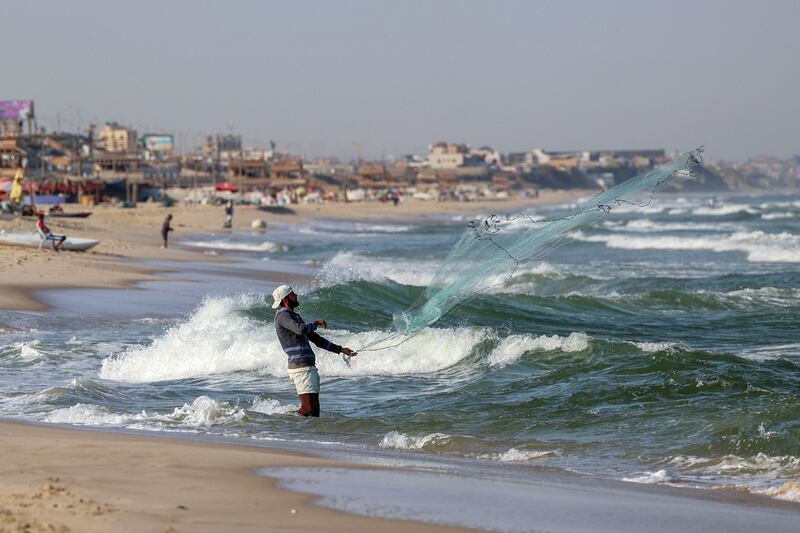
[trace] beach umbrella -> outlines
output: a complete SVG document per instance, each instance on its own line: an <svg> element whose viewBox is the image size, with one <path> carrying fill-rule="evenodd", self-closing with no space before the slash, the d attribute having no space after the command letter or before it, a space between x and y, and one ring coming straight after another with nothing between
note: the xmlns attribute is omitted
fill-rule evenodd
<svg viewBox="0 0 800 533"><path fill-rule="evenodd" d="M232 193L238 192L238 188L236 186L229 182L223 182L216 185L215 188L216 191L225 191L234 192Z"/></svg>

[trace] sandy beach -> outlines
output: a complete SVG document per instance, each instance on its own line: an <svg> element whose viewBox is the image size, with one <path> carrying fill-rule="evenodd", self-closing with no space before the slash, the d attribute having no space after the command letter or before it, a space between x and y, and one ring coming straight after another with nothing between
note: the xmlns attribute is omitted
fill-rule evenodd
<svg viewBox="0 0 800 533"><path fill-rule="evenodd" d="M407 531L409 522L360 517L310 505L313 497L277 489L273 480L254 474L257 468L296 466L354 466L265 448L207 443L0 422L0 444L4 451L0 460L0 532L103 532L116 531L161 532L286 531ZM453 528L414 523L415 531L459 531Z"/></svg>
<svg viewBox="0 0 800 533"><path fill-rule="evenodd" d="M46 408L54 418L24 415L24 419L80 424L76 427L0 421L0 532L59 531L151 531L155 532L224 531L457 531L449 524L484 530L521 531L793 531L800 505L743 489L722 486L691 488L573 474L537 461L561 456L556 444L543 451L505 440L500 454L470 454L463 460L422 445L446 437L455 449L465 440L456 428L400 432L403 426L367 411L380 411L383 391L373 383L395 370L373 355L374 370L351 374L334 373L338 358L322 360L327 385L321 425L307 426L288 414L296 398L284 380L285 354L275 356L280 370L263 373L277 345L258 321L237 321L241 310L221 296L168 329L175 315L145 317L150 328L144 335L135 319L127 344L117 340L119 322L103 324L99 338L84 330L74 335L68 326L29 335L0 326L0 335L21 337L5 351L10 384L27 373L29 395L18 395L14 385L9 386L8 405L30 400L35 409ZM48 310L42 294L57 288L126 289L108 293L127 309L125 294L152 294L194 269L231 265L236 256L210 255L180 245L180 240L196 234L222 233L223 207L139 205L135 210L97 206L89 219L48 219L52 230L103 241L93 251L78 253L0 246L0 308L39 313L54 320L81 320L80 312L71 317L72 303L93 293L85 291L70 292ZM505 202L473 203L336 204L291 206L290 211L237 207L233 231L250 232L252 220L287 223L335 219L401 222L429 218L513 212L542 203L560 203L591 192L543 193L540 198ZM303 437L319 443L357 432L360 424L375 424L384 441L369 436L369 446L331 446L327 453L302 448ZM438 404L436 371L445 375L454 364L446 361L431 371L423 368L410 379L397 375L418 387L407 394L430 395ZM250 424L272 424L288 442L284 448L237 444L268 442L271 434L251 440L237 423L246 417ZM590 341L579 333L530 338L560 344L554 362L587 350ZM196 439L166 432L84 430L80 426L137 427L200 430ZM251 260L240 274L272 282L282 280L282 273ZM161 249L159 229L167 213L173 213L173 247ZM0 222L0 230L32 230L32 219ZM144 342L129 362L115 368L112 354L130 354L129 347ZM222 444L222 433L206 439L202 431L223 426L235 435ZM432 344L438 337L471 335L463 330L441 330L424 341ZM490 352L493 362L484 366L501 369L502 346ZM166 402L160 407L142 406L146 393ZM37 382L39 364L58 376ZM193 307L212 286L198 284ZM421 350L409 348L396 359L410 360ZM263 311L261 302L247 308L250 318ZM335 406L334 401L349 395L353 404ZM202 390L193 391L194 381L209 380ZM253 364L235 359L253 352ZM160 281L142 290L141 281ZM531 416L546 419L535 406ZM780 490L795 491L792 480ZM364 404L364 414L348 406ZM570 349L567 335L579 345ZM512 457L530 455L517 463Z"/></svg>
<svg viewBox="0 0 800 533"><path fill-rule="evenodd" d="M464 477L322 459L279 449L56 427L0 421L0 444L5 452L0 457L0 533L137 531L166 533L248 531L467 531L429 522L464 521L513 531L771 531L790 531L798 516L797 505L733 492L723 493L619 483L539 471L524 482ZM394 505L407 507L406 516L418 513L419 522L362 516L312 504L324 495L364 502L360 507L380 516ZM314 482L296 491L281 490L274 479L256 474L262 470L308 472ZM383 494L383 504L371 496Z"/></svg>

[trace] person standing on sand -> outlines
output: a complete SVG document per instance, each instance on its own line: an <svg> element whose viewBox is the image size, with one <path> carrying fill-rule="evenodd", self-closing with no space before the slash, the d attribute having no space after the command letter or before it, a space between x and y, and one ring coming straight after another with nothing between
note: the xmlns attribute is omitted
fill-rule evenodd
<svg viewBox="0 0 800 533"><path fill-rule="evenodd" d="M174 228L171 227L172 214L168 214L162 226L161 232L163 240L162 248L168 248L168 235L170 231L174 231Z"/></svg>
<svg viewBox="0 0 800 533"><path fill-rule="evenodd" d="M225 208L226 218L222 228L232 228L232 224L234 208L234 203L232 199L228 201L228 202Z"/></svg>
<svg viewBox="0 0 800 533"><path fill-rule="evenodd" d="M320 379L315 363L315 354L309 342L334 353L340 353L350 357L358 355L353 350L332 343L315 332L318 327L327 328L326 320L316 320L310 323L304 322L301 316L294 311L299 305L298 297L290 285L281 285L272 292L274 302L271 307L277 310L274 322L278 339L288 358L288 374L295 386L301 405L297 413L302 416L320 417L319 393L320 389Z"/></svg>

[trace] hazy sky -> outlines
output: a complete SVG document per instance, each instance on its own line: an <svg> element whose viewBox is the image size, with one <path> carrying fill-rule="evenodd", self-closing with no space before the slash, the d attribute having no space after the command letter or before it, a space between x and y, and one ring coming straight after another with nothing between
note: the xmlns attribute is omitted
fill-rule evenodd
<svg viewBox="0 0 800 533"><path fill-rule="evenodd" d="M535 147L550 149L650 148L689 149L704 143L710 156L737 160L763 153L786 156L800 151L800 1L568 1L550 2L386 1L253 2L149 1L40 1L0 0L2 56L0 99L34 98L40 124L70 130L114 120L148 131L179 133L184 150L214 131L242 133L249 144L277 141L279 147L311 155L372 156L418 152L437 140L492 146L502 151L519 151Z"/></svg>

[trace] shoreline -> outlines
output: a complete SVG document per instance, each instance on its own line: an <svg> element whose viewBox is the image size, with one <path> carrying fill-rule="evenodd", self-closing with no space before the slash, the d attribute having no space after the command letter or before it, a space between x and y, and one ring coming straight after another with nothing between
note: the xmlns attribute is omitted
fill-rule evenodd
<svg viewBox="0 0 800 533"><path fill-rule="evenodd" d="M455 532L482 529L481 523L445 526L484 511L491 515L507 499L528 527L558 531L585 530L606 531L669 530L702 531L714 524L729 531L786 531L785 526L800 517L798 504L749 493L633 483L534 467L526 469L516 477L490 470L491 464L460 472L443 466L439 471L376 461L368 451L351 453L365 462L327 457L312 446L308 452L270 443L236 442L228 438L209 440L188 435L55 425L0 418L0 443L6 451L0 461L0 510L0 531L29 524L29 530L76 531L263 531L266 524L270 529L308 531L349 531L358 530ZM393 503L388 512L368 500L363 509L340 510L328 500L367 499L348 478L356 477L363 491L370 482L378 485L369 489L390 499L403 492L413 503ZM453 500L457 509L463 509L463 499L478 496L482 501L463 516L446 510L434 515L425 507L433 500ZM286 480L293 476L323 477L312 490ZM335 489L325 493L325 476ZM427 493L433 484L440 498ZM421 458L433 462L438 458Z"/></svg>
<svg viewBox="0 0 800 533"><path fill-rule="evenodd" d="M137 261L158 260L178 262L229 263L235 260L222 256L212 256L180 245L180 240L188 235L211 232L252 231L251 224L255 219L263 219L268 225L272 222L302 222L313 219L392 220L433 220L436 216L476 214L483 210L508 212L536 206L561 203L594 193L586 190L545 191L538 198L516 198L503 201L468 202L429 202L411 199L396 206L374 202L353 203L303 204L289 206L289 212L261 210L253 206L241 206L235 210L233 229L221 229L225 209L221 206L202 205L163 207L156 204L140 203L138 207L130 209L100 205L92 208L92 216L85 219L50 218L46 222L54 231L72 236L99 239L102 243L87 252L63 252L5 245L0 246L0 310L41 311L48 308L35 293L43 290L77 288L116 288L135 289L138 282L168 280L168 270L137 264ZM33 232L34 218L0 221L0 230ZM173 247L161 249L160 226L167 213L172 213L174 231L170 237ZM67 203L66 212L74 212L82 207ZM279 275L275 281L284 281Z"/></svg>
<svg viewBox="0 0 800 533"><path fill-rule="evenodd" d="M329 531L379 530L391 532L406 531L409 521L367 518L311 505L314 497L281 490L272 479L255 474L258 468L292 466L321 467L325 466L358 467L347 463L315 458L296 452L253 446L215 443L58 427L51 427L0 420L0 443L5 451L0 461L3 482L0 486L0 531L162 531L177 532L264 531L265 526L274 530ZM414 523L415 530L432 532L465 531L461 529Z"/></svg>

